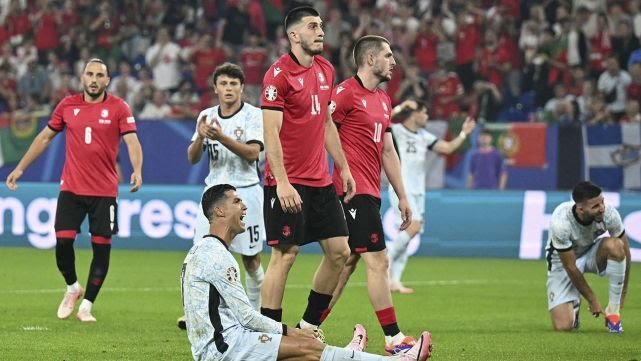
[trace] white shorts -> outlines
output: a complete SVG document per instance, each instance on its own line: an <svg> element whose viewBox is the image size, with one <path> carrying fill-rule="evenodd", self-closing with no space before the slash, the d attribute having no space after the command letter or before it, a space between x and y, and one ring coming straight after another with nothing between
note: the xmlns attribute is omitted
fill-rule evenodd
<svg viewBox="0 0 641 361"><path fill-rule="evenodd" d="M231 331L225 334L225 341L229 347L227 351L222 356L222 361L243 361L247 360L258 361L276 361L281 341L282 335L269 333L252 331L244 328L232 329Z"/></svg>
<svg viewBox="0 0 641 361"><path fill-rule="evenodd" d="M548 272L547 287L548 311L559 305L570 302L579 303L581 298L581 294L571 281L564 267L557 264ZM576 265L581 273L592 273L601 276L605 276L605 270L599 272L596 258L597 252L602 240L598 240L584 255L576 259Z"/></svg>
<svg viewBox="0 0 641 361"><path fill-rule="evenodd" d="M424 216L425 202L425 193L408 193L407 196L410 207L412 211L412 219L415 221L423 221ZM390 206L393 210L397 221L400 226L401 222L401 216L400 211L398 207L399 200L394 191L390 188L388 192L390 204ZM422 225L419 233L423 233L424 226Z"/></svg>
<svg viewBox="0 0 641 361"><path fill-rule="evenodd" d="M249 187L237 188L237 192L247 207L247 214L244 220L246 227L246 231L236 236L233 240L230 249L233 252L248 256L252 256L262 251L265 240L265 231L263 215L263 188L258 184ZM209 223L202 210L202 206L200 204L196 220L195 229L194 243L200 241L205 235L209 234ZM205 188L204 192L209 188Z"/></svg>

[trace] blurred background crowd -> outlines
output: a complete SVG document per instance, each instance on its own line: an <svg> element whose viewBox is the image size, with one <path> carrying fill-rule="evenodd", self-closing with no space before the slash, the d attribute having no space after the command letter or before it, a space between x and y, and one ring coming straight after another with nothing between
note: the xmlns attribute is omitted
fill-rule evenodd
<svg viewBox="0 0 641 361"><path fill-rule="evenodd" d="M313 2L325 21L325 55L335 65L338 81L353 74L352 47L354 40L365 34L380 34L391 41L398 64L393 79L385 85L394 105L409 97L429 103L431 119L451 120L467 113L484 122L537 121L595 124L640 121L641 85L641 1L569 0L520 1L514 0L326 0ZM63 97L79 90L79 74L88 58L100 57L108 63L112 75L109 91L127 100L138 118L193 120L200 110L214 104L209 77L216 66L226 61L239 62L246 74L246 96L248 101L258 105L263 73L273 61L288 50L288 42L282 26L284 13L299 2L280 0L0 0L0 126L23 114L48 114Z"/></svg>

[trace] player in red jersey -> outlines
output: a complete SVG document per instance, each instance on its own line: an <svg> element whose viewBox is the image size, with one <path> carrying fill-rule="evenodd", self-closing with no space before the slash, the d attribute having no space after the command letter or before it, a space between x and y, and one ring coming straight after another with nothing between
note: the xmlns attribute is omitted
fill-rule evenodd
<svg viewBox="0 0 641 361"><path fill-rule="evenodd" d="M264 214L268 245L272 246L272 254L263 283L261 313L277 321L282 319L282 301L286 280L301 245L312 242L319 242L325 254L315 274L306 309L299 326L303 328L317 329L322 315L327 310L339 277L349 253L347 241L348 230L341 205L330 178L326 152L330 154L339 170L342 184L347 193L346 200L351 199L356 187L341 147L336 128L328 110L334 79L334 68L328 61L319 55L323 49L323 38L322 21L318 12L310 7L300 7L291 10L286 16L285 26L291 46L291 52L280 57L268 70L264 77L262 100L266 157Z"/></svg>
<svg viewBox="0 0 641 361"><path fill-rule="evenodd" d="M380 36L368 35L357 40L354 47L354 57L357 68L357 74L341 83L335 88L331 103L332 117L337 124L341 143L351 170L358 185L357 193L349 203L343 203L349 231L349 244L351 252L333 296L330 308L335 304L361 257L365 262L369 297L385 336L385 351L390 354L406 352L414 345L415 339L406 336L401 332L397 323L389 285L388 270L389 265L380 213L381 200L380 177L382 167L399 198L399 207L403 221L400 229L406 229L412 218L402 179L399 158L394 146L390 125L393 110L389 96L379 88L380 84L391 79L393 69L396 63L388 40ZM334 176L333 181L339 195L345 195L340 178Z"/></svg>
<svg viewBox="0 0 641 361"><path fill-rule="evenodd" d="M67 96L57 105L47 126L40 132L16 167L7 177L6 186L11 190L16 190L18 180L29 165L45 151L56 135L66 129L66 157L60 183L61 189L58 199L55 222L56 240L56 263L67 285L67 291L58 309L58 318L65 319L71 315L78 300L84 295L76 317L82 322L96 322L91 309L108 271L112 235L118 233L117 212L118 176L116 170L116 159L121 136L126 144L133 170L130 180L132 193L141 187L142 150L136 134L135 120L128 105L120 98L105 92L110 80L108 69L101 59L90 59L86 65L81 80L84 90L82 94ZM73 243L82 222L88 213L93 255L85 293L77 279Z"/></svg>

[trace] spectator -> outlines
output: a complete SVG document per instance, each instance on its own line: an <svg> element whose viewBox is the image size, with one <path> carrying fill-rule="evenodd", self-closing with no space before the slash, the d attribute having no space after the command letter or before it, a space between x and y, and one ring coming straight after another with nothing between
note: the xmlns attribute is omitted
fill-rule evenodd
<svg viewBox="0 0 641 361"><path fill-rule="evenodd" d="M631 82L631 77L625 70L621 70L616 55L612 54L606 60L606 70L599 76L597 86L598 90L604 94L607 107L615 120L618 120L622 116L625 109L626 97L626 91Z"/></svg>
<svg viewBox="0 0 641 361"><path fill-rule="evenodd" d="M427 19L419 25L416 35L414 37L412 45L412 54L417 63L421 75L425 78L429 78L430 74L434 72L437 68L437 49L440 42L446 39L437 22L435 22L431 19Z"/></svg>
<svg viewBox="0 0 641 361"><path fill-rule="evenodd" d="M61 18L59 12L55 10L53 2L49 0L38 0L37 10L31 17L32 26L34 30L34 44L38 50L39 63L43 65L47 65L47 53L58 48L60 41L60 36L58 28L61 23Z"/></svg>
<svg viewBox="0 0 641 361"><path fill-rule="evenodd" d="M604 12L597 15L596 32L590 39L589 66L590 76L596 78L605 70L605 60L612 51L611 33L609 29L607 16Z"/></svg>
<svg viewBox="0 0 641 361"><path fill-rule="evenodd" d="M152 100L146 102L143 109L138 116L142 119L152 119L161 120L166 117L170 114L172 110L170 106L167 102L167 97L165 91L157 89L153 93Z"/></svg>
<svg viewBox="0 0 641 361"><path fill-rule="evenodd" d="M395 93L394 99L410 99L424 101L428 98L429 87L427 82L419 73L418 67L415 63L411 63L406 66L404 77Z"/></svg>
<svg viewBox="0 0 641 361"><path fill-rule="evenodd" d="M172 91L177 88L181 80L180 65L180 47L171 40L168 28L162 27L157 30L156 42L147 51L145 56L147 65L152 69L154 85L158 90L168 90Z"/></svg>
<svg viewBox="0 0 641 361"><path fill-rule="evenodd" d="M611 114L606 105L603 94L597 92L596 96L592 100L591 102L587 103L587 111L583 122L587 125L606 124L610 124L614 123L614 119Z"/></svg>
<svg viewBox="0 0 641 361"><path fill-rule="evenodd" d="M504 190L507 183L507 172L504 160L501 154L492 144L492 134L488 130L484 129L479 132L478 140L479 148L471 155L470 168L467 186L471 189L495 189Z"/></svg>
<svg viewBox="0 0 641 361"><path fill-rule="evenodd" d="M194 65L193 80L199 92L204 92L209 90L211 86L209 79L215 68L224 62L230 56L231 51L223 45L222 41L216 40L214 44L214 38L208 34L203 34L193 47L186 49L186 59L192 61Z"/></svg>
<svg viewBox="0 0 641 361"><path fill-rule="evenodd" d="M473 66L476 59L476 53L477 47L481 45L480 19L465 11L460 11L456 18L456 30L455 34L456 42L456 72L461 80L466 91L471 89L475 78Z"/></svg>
<svg viewBox="0 0 641 361"><path fill-rule="evenodd" d="M45 70L38 64L36 60L32 60L28 65L26 73L18 79L17 89L18 93L22 99L26 99L32 96L34 96L41 101L48 102L51 90L50 82Z"/></svg>
<svg viewBox="0 0 641 361"><path fill-rule="evenodd" d="M171 95L169 99L169 103L171 106L171 112L170 114L172 118L183 119L187 119L191 120L196 118L201 108L198 107L199 97L197 93L193 91L193 87L191 82L183 79L178 91Z"/></svg>
<svg viewBox="0 0 641 361"><path fill-rule="evenodd" d="M638 50L641 46L638 38L634 35L630 24L628 20L620 20L617 25L615 34L612 38L612 48L613 54L616 54L618 61L621 66L625 66L628 62L633 51Z"/></svg>
<svg viewBox="0 0 641 361"><path fill-rule="evenodd" d="M628 11L630 15L634 35L638 38L641 38L641 0L632 0L628 2Z"/></svg>
<svg viewBox="0 0 641 361"><path fill-rule="evenodd" d="M464 91L461 81L456 72L450 71L451 67L447 64L441 63L436 71L429 77L429 97L431 100L431 111L430 118L438 120L450 120L453 116L457 116L460 112L460 106L459 102L463 99ZM413 99L425 99L417 97Z"/></svg>
<svg viewBox="0 0 641 361"><path fill-rule="evenodd" d="M247 46L240 51L239 58L240 65L244 72L245 76L244 95L247 101L251 104L259 104L263 76L269 65L268 60L268 53L266 48L262 46L261 41L257 33L251 32L247 38Z"/></svg>
<svg viewBox="0 0 641 361"><path fill-rule="evenodd" d="M590 106L593 103L597 101L597 97L600 95L596 87L595 81L591 79L587 79L583 81L582 90L581 94L577 96L576 101L578 106L579 112L578 119L585 122L589 119L592 113ZM602 96L600 101L602 102Z"/></svg>
<svg viewBox="0 0 641 361"><path fill-rule="evenodd" d="M492 83L482 80L477 80L474 84L473 90L466 100L468 111L468 116L475 119L480 123L490 122L494 122L498 120L498 116L503 98L501 93L497 87Z"/></svg>
<svg viewBox="0 0 641 361"><path fill-rule="evenodd" d="M126 99L137 92L138 92L141 86L140 82L135 78L131 72L131 66L128 61L124 60L119 63L119 71L118 75L112 77L108 89L111 93L112 92L120 87L121 93L123 89L127 89L123 92L129 95L125 97L121 96L121 98L125 99L129 105L131 102L129 101L134 99Z"/></svg>
<svg viewBox="0 0 641 361"><path fill-rule="evenodd" d="M498 36L494 30L489 29L485 31L484 36L483 48L479 52L476 61L476 72L475 79L482 78L494 84L501 90L503 89L503 80L509 72L511 67L508 50L504 47L499 47Z"/></svg>
<svg viewBox="0 0 641 361"><path fill-rule="evenodd" d="M218 23L217 36L217 41L220 41L232 49L232 56L234 59L238 56L239 52L243 45L246 33L252 28L245 1L237 1L236 4L230 5L225 12Z"/></svg>
<svg viewBox="0 0 641 361"><path fill-rule="evenodd" d="M621 117L620 122L623 123L641 123L641 115L639 102L636 100L628 100L626 104L625 112L623 116Z"/></svg>

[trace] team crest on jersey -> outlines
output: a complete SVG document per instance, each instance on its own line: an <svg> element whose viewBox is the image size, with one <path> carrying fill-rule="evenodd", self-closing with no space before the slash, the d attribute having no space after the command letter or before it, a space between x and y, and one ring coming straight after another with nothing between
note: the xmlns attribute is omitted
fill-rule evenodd
<svg viewBox="0 0 641 361"><path fill-rule="evenodd" d="M243 129L241 127L237 127L234 132L235 135L237 140L240 141L242 136L244 133Z"/></svg>
<svg viewBox="0 0 641 361"><path fill-rule="evenodd" d="M271 337L266 334L261 334L258 338L258 339L261 343L265 343L270 342L272 341L272 337Z"/></svg>
<svg viewBox="0 0 641 361"><path fill-rule="evenodd" d="M272 101L276 100L278 94L277 91L276 87L272 85L268 85L265 90L264 95L266 100L267 99L268 101Z"/></svg>
<svg viewBox="0 0 641 361"><path fill-rule="evenodd" d="M379 240L378 234L374 233L373 232L370 236L370 240L372 244L376 244Z"/></svg>
<svg viewBox="0 0 641 361"><path fill-rule="evenodd" d="M319 72L318 74L317 72L319 82L321 83L320 87L320 90L329 90L330 88L326 83L326 79L323 73Z"/></svg>
<svg viewBox="0 0 641 361"><path fill-rule="evenodd" d="M329 105L329 108L330 114L333 114L336 108L336 104L334 100L332 100Z"/></svg>
<svg viewBox="0 0 641 361"><path fill-rule="evenodd" d="M550 292L548 298L549 296L549 299L551 302L554 301L555 296L554 292Z"/></svg>
<svg viewBox="0 0 641 361"><path fill-rule="evenodd" d="M291 231L291 227L288 225L284 225L282 229L282 234L284 237L288 237L291 236L292 232Z"/></svg>
<svg viewBox="0 0 641 361"><path fill-rule="evenodd" d="M237 279L238 281L238 271L234 268L236 267L229 267L226 272L226 275L229 282L235 282Z"/></svg>
<svg viewBox="0 0 641 361"><path fill-rule="evenodd" d="M367 101L365 99L361 99L361 101L364 107L366 108L367 106Z"/></svg>
<svg viewBox="0 0 641 361"><path fill-rule="evenodd" d="M101 118L105 118L108 117L109 113L107 109L102 109L101 114Z"/></svg>

